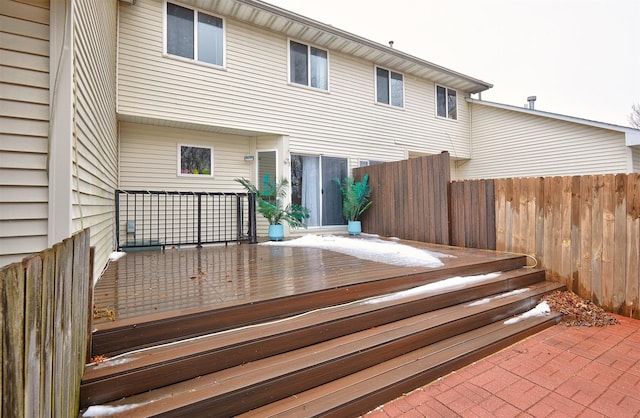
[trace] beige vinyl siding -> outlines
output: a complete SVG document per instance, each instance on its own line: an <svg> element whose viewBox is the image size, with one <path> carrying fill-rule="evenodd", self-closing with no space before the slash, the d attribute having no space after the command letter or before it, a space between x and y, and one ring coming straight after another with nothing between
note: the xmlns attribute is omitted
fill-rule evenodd
<svg viewBox="0 0 640 418"><path fill-rule="evenodd" d="M140 0L133 6L120 8L120 34L118 80L118 110L121 115L132 118L143 117L286 135L290 136L290 152L321 154L382 161L404 159L408 151L437 154L446 149L459 156L469 156L468 104L463 100L465 93L458 90L459 121L442 120L435 117L435 87L432 82L404 75L404 110L375 104L374 64L329 50L329 92L287 84L287 37L273 33L226 18L226 61L224 69L162 56L163 44L162 1Z"/></svg>
<svg viewBox="0 0 640 418"><path fill-rule="evenodd" d="M31 253L47 248L48 184L47 171L49 103L49 17L48 2L43 2L44 8L10 0L2 0L0 4L0 266L17 261Z"/></svg>
<svg viewBox="0 0 640 418"><path fill-rule="evenodd" d="M633 164L632 170L633 172L638 173L640 172L640 146L632 146L634 147L629 147L631 148L632 158L632 166Z"/></svg>
<svg viewBox="0 0 640 418"><path fill-rule="evenodd" d="M560 120L477 104L472 104L473 117L472 134L473 147L471 160L458 163L454 175L458 178L493 178L535 176L559 176L593 174L622 173L627 171L627 160L628 150L626 146L623 133Z"/></svg>
<svg viewBox="0 0 640 418"><path fill-rule="evenodd" d="M91 227L91 245L96 248L94 277L97 279L115 245L113 226L114 218L114 191L118 183L117 120L115 111L116 95L115 79L116 53L116 30L117 0L79 0L74 2L74 63L75 77L74 92L76 112L74 119L75 128L73 182L72 229L77 231L87 227Z"/></svg>
<svg viewBox="0 0 640 418"><path fill-rule="evenodd" d="M255 138L193 130L172 128L122 122L120 126L120 189L128 190L229 192L242 191L241 186L233 180L239 177L251 178L252 163L243 161L244 155L252 154L251 149L255 147ZM178 175L178 144L213 148L213 176L188 176Z"/></svg>

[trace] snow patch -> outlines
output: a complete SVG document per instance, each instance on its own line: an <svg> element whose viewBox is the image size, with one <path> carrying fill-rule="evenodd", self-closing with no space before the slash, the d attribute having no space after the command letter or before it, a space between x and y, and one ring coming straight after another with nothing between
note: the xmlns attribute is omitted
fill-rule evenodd
<svg viewBox="0 0 640 418"><path fill-rule="evenodd" d="M373 304L382 303L408 297L431 293L441 290L451 290L464 287L469 284L492 279L500 276L500 272L471 276L458 276L438 281L387 295L366 300L365 304Z"/></svg>
<svg viewBox="0 0 640 418"><path fill-rule="evenodd" d="M318 235L310 234L293 240L285 241L272 241L263 243L259 245L297 247L307 247L331 250L362 259L406 267L440 267L444 264L438 258L451 257L450 255L436 253L402 244L379 239L342 237L330 235Z"/></svg>
<svg viewBox="0 0 640 418"><path fill-rule="evenodd" d="M140 407L145 404L129 404L131 405L113 406L107 406L99 405L91 406L83 413L82 417L97 417L108 416L117 414Z"/></svg>
<svg viewBox="0 0 640 418"><path fill-rule="evenodd" d="M516 295L523 293L529 290L529 288L520 288L522 289L517 289L512 291L503 293L492 297L486 298L481 299L473 302L467 305L469 307L482 305L491 302L492 300L496 300Z"/></svg>
<svg viewBox="0 0 640 418"><path fill-rule="evenodd" d="M112 252L109 257L109 260L112 261L116 261L126 255L126 252Z"/></svg>
<svg viewBox="0 0 640 418"><path fill-rule="evenodd" d="M485 298L478 300L471 303L466 306L470 307L477 306L486 304L490 302L491 302L492 298Z"/></svg>
<svg viewBox="0 0 640 418"><path fill-rule="evenodd" d="M110 358L103 361L99 363L91 363L87 364L87 366L91 366L95 369L98 369L106 367L110 367L127 363L131 362L137 359L138 358L132 358L128 357L126 358Z"/></svg>
<svg viewBox="0 0 640 418"><path fill-rule="evenodd" d="M504 320L504 324L509 325L514 324L518 322L527 318L540 316L544 316L550 313L550 308L546 301L540 303L532 309L518 316L505 321Z"/></svg>

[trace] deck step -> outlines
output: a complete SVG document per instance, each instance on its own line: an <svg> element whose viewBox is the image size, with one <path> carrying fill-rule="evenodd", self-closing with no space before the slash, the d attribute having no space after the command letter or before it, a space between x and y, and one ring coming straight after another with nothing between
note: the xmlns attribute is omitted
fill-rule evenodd
<svg viewBox="0 0 640 418"><path fill-rule="evenodd" d="M192 355L192 369L202 365L199 377L136 395L107 404L111 406L133 405L127 411L127 416L181 416L208 413L215 410L215 416L232 416L282 400L301 392L319 390L331 382L377 369L383 364L394 364L407 356L414 356L410 363L426 358L441 358L443 351L455 353L455 359L432 366L434 375L495 350L529 332L533 332L548 323L528 319L513 325L504 325L501 320L534 307L543 294L563 286L554 283L542 282L528 285L526 289L496 296L496 292L477 295L474 303L468 298L458 304L419 314L412 313L403 319L349 333L342 336L243 364L208 373L208 365L215 361L205 355ZM381 403L379 397L359 395L364 401L345 401L329 409L348 413L356 409L360 412L366 410L371 402ZM386 395L394 394L397 390L433 375L422 371L420 378L407 375L389 386L379 390ZM174 373L176 368L156 369L150 366L151 374L139 367L139 376L154 379ZM430 303L414 295L395 306ZM118 386L117 373L110 376L112 386ZM334 321L329 317L322 326L327 327ZM390 302L394 298L382 298L377 303ZM464 343L468 339L479 344L475 346ZM445 292L433 298L447 299ZM386 312L381 309L379 317L387 317ZM98 400L88 396L89 404ZM354 306L339 307L348 310ZM385 379L390 383L396 380ZM416 357L414 353L423 353Z"/></svg>
<svg viewBox="0 0 640 418"><path fill-rule="evenodd" d="M98 364L88 366L81 382L81 403L83 407L112 400L135 393L143 392L189 379L196 374L206 374L296 349L402 319L480 298L533 286L533 289L545 292L551 284L544 282L544 271L523 268L506 272L465 278L466 283L463 287L460 280L454 279L441 283L419 287L399 293L384 295L346 304L327 307L295 316L159 346L123 354Z"/></svg>
<svg viewBox="0 0 640 418"><path fill-rule="evenodd" d="M175 313L151 315L123 320L113 323L106 322L95 325L95 331L92 336L92 353L109 357L135 349L142 348L249 325L262 321L278 319L289 315L303 313L309 310L358 300L387 293L395 292L456 276L485 274L497 271L508 271L522 268L526 263L526 255L514 255L506 258L489 259L449 268L427 270L409 274L403 274L384 279L358 283L271 299L253 301L246 305L234 305L210 310L189 312L179 315Z"/></svg>
<svg viewBox="0 0 640 418"><path fill-rule="evenodd" d="M436 343L334 381L239 415L244 418L261 417L312 417L316 416L331 417L359 416L381 405L380 399L392 400L451 372L498 351L559 322L561 318L561 314L551 314L544 317L527 318L513 325L494 323Z"/></svg>

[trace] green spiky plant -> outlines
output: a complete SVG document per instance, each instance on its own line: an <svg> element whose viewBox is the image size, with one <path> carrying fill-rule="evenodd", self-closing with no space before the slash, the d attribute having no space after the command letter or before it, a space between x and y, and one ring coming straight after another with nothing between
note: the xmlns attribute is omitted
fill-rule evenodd
<svg viewBox="0 0 640 418"><path fill-rule="evenodd" d="M238 178L234 180L240 183L248 192L256 194L257 211L266 218L270 225L275 225L280 224L284 221L292 228L306 227L305 221L310 217L310 213L309 209L303 206L295 204L289 204L283 207L283 202L286 198L289 183L287 179L283 177L279 182L271 183L269 174L265 174L263 178L263 190L261 191L247 179L243 178Z"/></svg>
<svg viewBox="0 0 640 418"><path fill-rule="evenodd" d="M368 174L365 174L361 182L356 182L352 176L348 176L341 181L338 179L334 180L339 184L343 199L343 215L347 221L358 221L364 212L369 208L372 203L369 199L371 192L370 187L368 184Z"/></svg>

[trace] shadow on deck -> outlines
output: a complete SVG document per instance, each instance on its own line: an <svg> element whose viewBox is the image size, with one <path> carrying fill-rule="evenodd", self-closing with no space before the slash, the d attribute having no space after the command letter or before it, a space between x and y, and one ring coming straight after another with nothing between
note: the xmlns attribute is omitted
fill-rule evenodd
<svg viewBox="0 0 640 418"><path fill-rule="evenodd" d="M402 243L440 255L441 267L406 267L372 261L322 249L257 245L238 245L132 253L110 264L94 290L95 306L99 312L112 312L114 321L104 317L93 320L93 353L116 358L87 368L81 388L82 407L105 403L111 406L138 405L127 410L126 416L177 416L215 411L215 416L232 416L254 410L255 416L357 415L401 394L556 322L557 316L528 318L508 327L502 321L534 307L542 295L561 286L545 282L543 270L526 267L526 256L413 242ZM485 276L471 282L416 291L416 287L458 276Z"/></svg>

